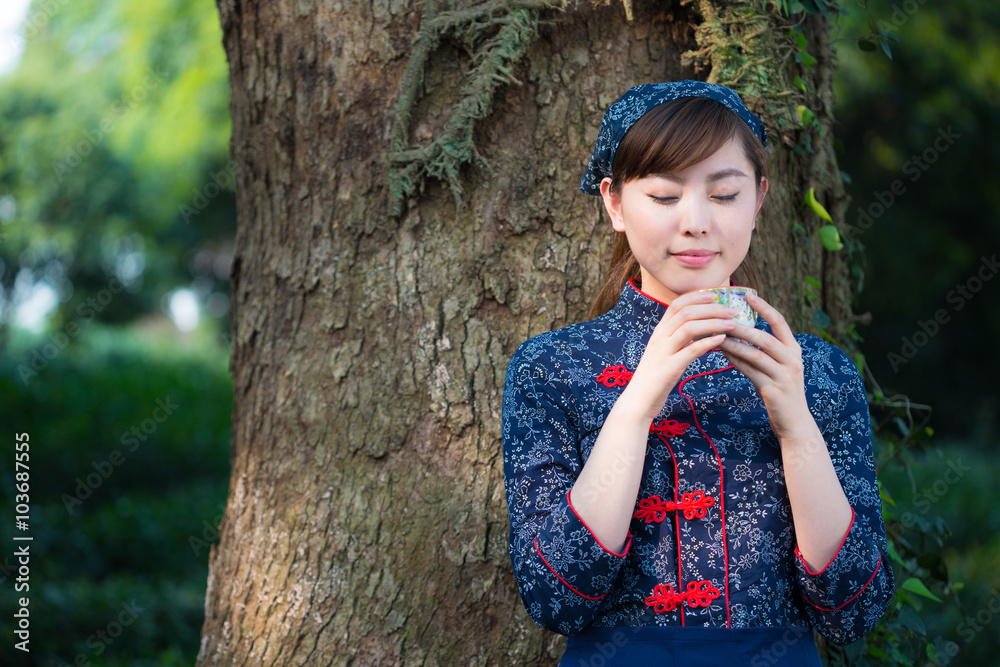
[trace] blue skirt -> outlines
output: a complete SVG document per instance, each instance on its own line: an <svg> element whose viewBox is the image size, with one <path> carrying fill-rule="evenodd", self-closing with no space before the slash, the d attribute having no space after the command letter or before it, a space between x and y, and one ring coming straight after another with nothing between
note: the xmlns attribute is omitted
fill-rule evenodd
<svg viewBox="0 0 1000 667"><path fill-rule="evenodd" d="M698 626L626 626L587 628L580 633L567 636L567 647L557 667L632 667L638 664L651 667L822 667L811 627L791 626L741 628L722 628Z"/></svg>

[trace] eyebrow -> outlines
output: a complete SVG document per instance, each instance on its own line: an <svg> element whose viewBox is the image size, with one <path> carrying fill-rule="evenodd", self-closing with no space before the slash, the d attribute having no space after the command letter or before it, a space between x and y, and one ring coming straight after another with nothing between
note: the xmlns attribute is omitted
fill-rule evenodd
<svg viewBox="0 0 1000 667"><path fill-rule="evenodd" d="M711 174L708 176L707 181L710 183L729 177L747 177L747 174L736 168L727 168ZM685 182L685 179L675 174L667 173L655 173L650 176L661 178L682 184Z"/></svg>

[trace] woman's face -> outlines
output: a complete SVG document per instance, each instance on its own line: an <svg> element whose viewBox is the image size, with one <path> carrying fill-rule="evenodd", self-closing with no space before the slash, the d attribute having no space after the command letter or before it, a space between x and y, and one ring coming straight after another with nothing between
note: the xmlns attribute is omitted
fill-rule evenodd
<svg viewBox="0 0 1000 667"><path fill-rule="evenodd" d="M760 192L755 186L752 166L738 141L733 139L704 161L674 174L650 175L624 183L620 198L610 192L611 178L602 179L601 191L615 230L626 234L631 250L640 264L643 291L668 305L676 296L695 289L728 286L730 277L747 254L756 217L768 187L767 179L762 179ZM700 258L686 254L693 250L702 251Z"/></svg>

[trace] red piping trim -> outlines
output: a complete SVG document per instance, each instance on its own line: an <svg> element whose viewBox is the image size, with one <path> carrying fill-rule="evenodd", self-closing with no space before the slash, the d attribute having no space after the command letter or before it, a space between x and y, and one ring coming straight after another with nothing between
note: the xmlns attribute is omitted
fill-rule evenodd
<svg viewBox="0 0 1000 667"><path fill-rule="evenodd" d="M720 475L720 509L724 554L725 582L724 586L727 616L727 627L731 627L730 616L730 607L728 591L729 576L728 569L728 551L726 537L724 499L724 472L720 457L714 444L701 427L695 411L692 399L683 393L683 386L690 379L713 373L725 371L735 367L735 365L731 365L724 368L692 375L678 384L678 393L688 399L695 425L711 446L716 456Z"/></svg>
<svg viewBox="0 0 1000 667"><path fill-rule="evenodd" d="M817 572L813 572L801 554L797 542L794 551L795 553L802 562L807 572L812 575L819 575L823 573L836 558L839 554L853 525L855 518L855 512L851 506L852 514L851 521L847 530L838 548L833 557L828 561L824 567Z"/></svg>
<svg viewBox="0 0 1000 667"><path fill-rule="evenodd" d="M872 581L879 570L881 562L881 553L880 555L875 570L869 579L861 588L857 593L842 604L831 609L822 608L814 604L800 592L800 595L813 607L820 611L829 612L842 608L854 600Z"/></svg>
<svg viewBox="0 0 1000 667"><path fill-rule="evenodd" d="M632 278L627 282L640 294L653 301L657 303L666 307L670 305L659 300L645 292L635 284L636 278Z"/></svg>
<svg viewBox="0 0 1000 667"><path fill-rule="evenodd" d="M627 541L623 552L620 554L614 552L605 547L574 508L570 497L570 493L572 489L567 491L567 501L571 510L577 518L603 550L609 554L621 558L626 556L632 539L632 534L630 530L627 531Z"/></svg>
<svg viewBox="0 0 1000 667"><path fill-rule="evenodd" d="M677 591L682 590L682 559L681 550L680 521L675 517L674 521L677 535L677 546L678 556L677 560L678 568ZM678 490L679 482L677 462L673 451L669 443L660 431L654 431L656 434L667 447L672 459L674 465L675 479L675 492L674 499L675 505L678 501ZM682 606L679 610L681 625L685 626L684 617L684 610Z"/></svg>
<svg viewBox="0 0 1000 667"><path fill-rule="evenodd" d="M533 541L536 551L542 560L558 579L572 591L583 598L590 600L598 600L606 596L608 593L595 597L589 596L579 591L572 586L552 567L541 553L537 543L537 534Z"/></svg>

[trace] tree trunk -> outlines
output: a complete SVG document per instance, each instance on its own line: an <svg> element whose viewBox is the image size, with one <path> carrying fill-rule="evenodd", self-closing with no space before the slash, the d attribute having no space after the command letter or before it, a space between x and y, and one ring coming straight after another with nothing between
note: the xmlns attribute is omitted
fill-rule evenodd
<svg viewBox="0 0 1000 667"><path fill-rule="evenodd" d="M415 37L436 3L218 0L231 79L232 149L237 178L238 231L232 273L232 477L218 545L212 549L199 664L294 665L551 665L562 652L564 639L539 629L524 612L508 557L499 426L505 365L521 340L583 318L602 279L612 233L600 200L578 191L603 112L626 88L641 82L695 78L733 85L767 122L775 161L769 212L759 223L764 297L784 311L795 330L805 312L798 286L806 274L823 281L822 304L838 333L848 319L846 269L813 235L809 244L791 231L797 220L811 233L820 223L800 202L811 185L838 221L843 214L843 194L827 134L812 136L813 153L790 150L805 132L791 124L796 103L809 105L827 130L831 124L831 67L824 22L812 16L805 23L815 71L797 70L775 16L765 13L748 22L732 18L763 3L637 3L630 22L621 4L543 10L536 35L510 69L516 82L496 86L489 113L474 126L475 148L489 164L469 162L454 172L463 190L459 213L448 183L427 176L392 216L390 147ZM432 46L403 136L412 148L440 136L475 63L468 40L457 34ZM805 96L783 83L797 72L815 94ZM511 8L498 2L496 17Z"/></svg>

